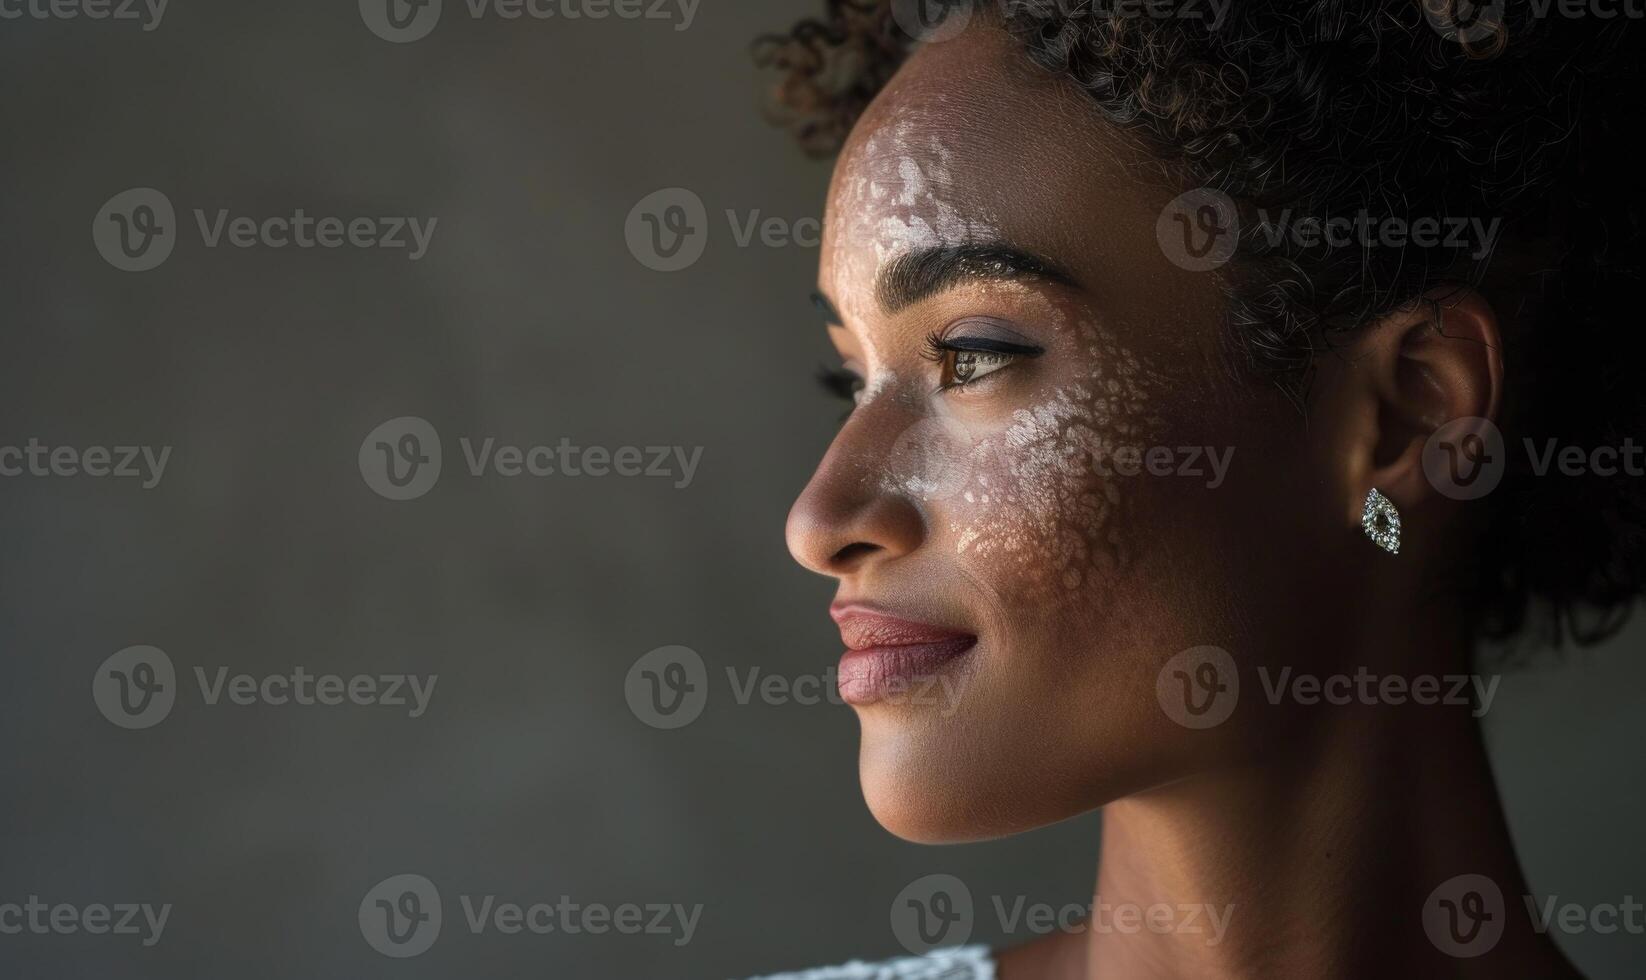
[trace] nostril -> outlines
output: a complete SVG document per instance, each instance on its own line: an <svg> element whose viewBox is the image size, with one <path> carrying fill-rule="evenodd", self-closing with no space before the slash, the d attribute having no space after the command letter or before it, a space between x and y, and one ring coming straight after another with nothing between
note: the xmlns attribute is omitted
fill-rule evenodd
<svg viewBox="0 0 1646 980"><path fill-rule="evenodd" d="M838 550L830 559L831 565L838 567L844 567L852 565L861 559L874 552L880 550L879 546L864 542L855 542Z"/></svg>

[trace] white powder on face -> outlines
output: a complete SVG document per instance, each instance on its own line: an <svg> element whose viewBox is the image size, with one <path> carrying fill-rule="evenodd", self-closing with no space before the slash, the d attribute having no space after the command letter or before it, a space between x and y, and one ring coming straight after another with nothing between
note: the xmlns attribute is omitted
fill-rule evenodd
<svg viewBox="0 0 1646 980"><path fill-rule="evenodd" d="M896 385L897 379L895 372L889 369L882 368L873 372L872 376L859 394L856 405L860 408L869 406L885 393Z"/></svg>
<svg viewBox="0 0 1646 980"><path fill-rule="evenodd" d="M1054 314L1054 328L1071 339L1083 363L1078 371L1060 370L1069 380L1053 389L1039 404L1013 412L1009 423L981 423L973 432L955 420L916 412L913 423L865 475L883 492L905 496L950 529L950 539L974 577L997 583L1016 582L1049 598L1080 587L1125 560L1113 517L1121 502L1118 479L1100 474L1094 463L1111 460L1116 447L1134 441L1147 420L1146 371L1091 317L1075 325ZM887 397L907 397L913 409L931 400L924 373L895 375L883 365L909 359L910 351L873 348L887 334L867 327L883 318L873 286L887 263L914 250L998 239L996 224L970 204L964 210L952 199L951 152L920 118L904 110L849 148L834 190L827 264L837 297L867 350L871 379L858 404L865 407Z"/></svg>
<svg viewBox="0 0 1646 980"><path fill-rule="evenodd" d="M980 443L975 453L976 486L949 504L956 511L956 547L958 554L983 561L1042 590L1054 584L1070 591L1117 567L1126 557L1112 520L1122 500L1118 480L1103 471L1118 447L1135 440L1149 421L1140 365L1089 320L1078 327L1082 348L1091 361L1084 369L1085 380L1060 386L1038 405L1012 413L1012 421L997 438ZM991 473L997 477L992 495L982 493Z"/></svg>
<svg viewBox="0 0 1646 980"><path fill-rule="evenodd" d="M883 124L846 150L835 186L827 238L829 274L836 284L843 304L842 313L860 323L870 322L877 314L873 284L888 262L917 250L997 238L998 228L974 207L963 211L952 199L951 151L915 110L902 109L899 116Z"/></svg>

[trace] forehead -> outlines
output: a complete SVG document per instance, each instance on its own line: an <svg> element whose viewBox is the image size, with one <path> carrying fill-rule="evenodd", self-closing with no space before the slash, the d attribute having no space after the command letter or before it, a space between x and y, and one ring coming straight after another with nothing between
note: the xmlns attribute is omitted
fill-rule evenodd
<svg viewBox="0 0 1646 980"><path fill-rule="evenodd" d="M1012 37L995 24L976 23L960 36L917 49L862 116L843 149L831 184L820 275L821 285L845 306L861 306L850 297L871 292L880 269L899 254L915 248L1001 240L1049 258L1092 285L1117 274L1146 275L1152 272L1138 245L1152 245L1156 218L1170 197L1157 164L1130 146L1073 84L1032 64Z"/></svg>

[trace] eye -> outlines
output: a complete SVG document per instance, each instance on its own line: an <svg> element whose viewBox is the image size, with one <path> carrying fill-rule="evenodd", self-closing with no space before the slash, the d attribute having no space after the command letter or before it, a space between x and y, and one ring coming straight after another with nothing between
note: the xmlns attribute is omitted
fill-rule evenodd
<svg viewBox="0 0 1646 980"><path fill-rule="evenodd" d="M953 387L967 384L1011 364L1017 359L1016 355L962 350L945 352L942 383L943 387Z"/></svg>
<svg viewBox="0 0 1646 980"><path fill-rule="evenodd" d="M817 380L824 390L832 396L854 405L859 401L865 386L863 379L854 372L844 368L822 367L817 374Z"/></svg>
<svg viewBox="0 0 1646 980"><path fill-rule="evenodd" d="M923 356L939 365L939 391L962 388L1013 364L1022 359L1036 357L1044 352L1042 348L990 338L976 337L944 337L934 334L927 338Z"/></svg>

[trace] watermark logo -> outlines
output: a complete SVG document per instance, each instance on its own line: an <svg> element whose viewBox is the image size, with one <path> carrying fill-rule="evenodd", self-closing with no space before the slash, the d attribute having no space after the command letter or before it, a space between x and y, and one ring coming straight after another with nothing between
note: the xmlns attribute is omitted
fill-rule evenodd
<svg viewBox="0 0 1646 980"><path fill-rule="evenodd" d="M427 255L439 218L408 216L315 216L298 207L290 213L264 216L233 215L224 207L210 214L200 207L191 212L202 245L209 250L225 246L238 249L267 248L334 249L344 247L405 251L410 261L417 261ZM169 197L153 188L133 188L115 195L99 210L93 221L92 236L97 251L115 268L132 272L150 271L162 264L171 254L183 230Z"/></svg>
<svg viewBox="0 0 1646 980"><path fill-rule="evenodd" d="M970 937L974 923L974 908L971 892L964 882L954 875L938 873L924 876L908 884L894 898L890 911L890 921L893 934L904 948L915 954L923 954L937 947L965 944Z"/></svg>
<svg viewBox="0 0 1646 980"><path fill-rule="evenodd" d="M397 501L418 499L428 493L439 479L442 463L442 446L437 432L429 422L416 416L402 416L382 423L369 432L359 447L358 461L359 470L367 486L384 498Z"/></svg>
<svg viewBox="0 0 1646 980"><path fill-rule="evenodd" d="M625 238L631 254L644 266L655 271L670 272L685 270L700 260L712 235L706 206L696 193L684 188L667 188L643 197L630 212L625 223ZM792 247L815 249L822 245L823 223L818 217L806 216L794 219L764 213L760 208L746 209L726 208L724 215L730 239L740 250L757 246L774 249Z"/></svg>
<svg viewBox="0 0 1646 980"><path fill-rule="evenodd" d="M625 697L631 710L639 720L654 728L668 730L680 728L696 720L706 706L709 685L706 665L700 655L689 647L672 645L657 648L640 657L631 667L625 679Z"/></svg>
<svg viewBox="0 0 1646 980"><path fill-rule="evenodd" d="M1425 901L1422 912L1423 927L1432 944L1445 954L1459 958L1473 958L1489 952L1500 941L1505 925L1504 898L1497 884L1489 877L1479 874L1464 874L1450 878L1435 888Z"/></svg>
<svg viewBox="0 0 1646 980"><path fill-rule="evenodd" d="M381 39L394 43L409 43L427 36L439 22L442 11L442 0L359 0L359 11L365 25Z"/></svg>
<svg viewBox="0 0 1646 980"><path fill-rule="evenodd" d="M702 713L709 697L712 679L701 657L687 646L663 646L638 658L625 677L624 694L632 714L649 726L665 730L681 728L696 720ZM757 703L772 706L845 706L848 702L841 687L862 683L860 677L835 665L819 672L791 675L764 672L760 666L724 667L725 684L732 702L742 707ZM878 704L932 708L945 718L957 712L964 692L964 677L948 671L938 670L916 676L887 678L877 684Z"/></svg>
<svg viewBox="0 0 1646 980"><path fill-rule="evenodd" d="M693 24L701 0L463 0L463 7L473 21L491 18L508 21L527 19L539 22L553 20L569 21L618 19L628 21L657 21L671 23L676 32L687 30ZM427 36L440 20L443 0L360 0L359 7L362 19L368 28L380 38L395 43L408 43Z"/></svg>
<svg viewBox="0 0 1646 980"><path fill-rule="evenodd" d="M1480 417L1463 417L1447 423L1436 430L1426 441L1422 455L1423 469L1431 485L1440 493L1454 500L1472 500L1485 496L1497 487L1506 471L1507 459L1503 437L1497 426L1488 419Z"/></svg>
<svg viewBox="0 0 1646 980"><path fill-rule="evenodd" d="M1422 459L1425 476L1438 492L1457 501L1479 499L1496 489L1506 473L1511 453L1499 428L1487 418L1466 417L1453 420L1434 431L1425 443ZM1620 445L1580 446L1563 444L1555 437L1539 440L1527 436L1516 451L1525 451L1526 471L1538 478L1557 476L1572 478L1593 477L1610 478L1622 475L1637 478L1646 477L1646 447L1627 436Z"/></svg>
<svg viewBox="0 0 1646 980"><path fill-rule="evenodd" d="M120 192L109 199L95 215L92 226L93 242L98 252L109 264L122 271L135 272L150 271L165 262L175 246L178 235L175 211L171 202L165 194L153 188L137 187Z"/></svg>
<svg viewBox="0 0 1646 980"><path fill-rule="evenodd" d="M696 263L706 248L709 230L706 208L701 198L688 188L673 187L656 191L641 199L631 210L625 222L625 237L631 254L646 267L658 272L673 272L685 269Z"/></svg>
<svg viewBox="0 0 1646 980"><path fill-rule="evenodd" d="M888 465L907 491L927 499L946 499L962 491L972 479L976 443L968 428L956 419L949 417L925 417L902 431L891 446Z"/></svg>
<svg viewBox="0 0 1646 980"><path fill-rule="evenodd" d="M1505 0L1421 0L1425 16L1433 29L1446 39L1465 45L1472 45L1492 38L1503 30Z"/></svg>
<svg viewBox="0 0 1646 980"><path fill-rule="evenodd" d="M574 444L569 437L561 437L557 443L526 446L500 443L495 437L477 438L464 436L457 439L466 471L470 477L597 478L667 478L674 489L687 489L693 481L705 448L662 445L587 446ZM441 476L442 442L434 426L419 417L405 416L387 421L373 429L362 442L356 458L364 482L380 496L399 501L416 499L428 493Z"/></svg>
<svg viewBox="0 0 1646 980"><path fill-rule="evenodd" d="M1201 187L1191 190L1173 199L1162 212L1157 221L1157 241L1163 253L1174 265L1191 272L1207 272L1217 269L1234 257L1239 243L1239 215L1235 203L1227 194L1212 188Z"/></svg>
<svg viewBox="0 0 1646 980"><path fill-rule="evenodd" d="M599 935L603 934L671 936L676 947L689 943L700 921L703 906L672 903L583 903L563 894L555 901L524 904L500 900L495 894L458 895L463 917L452 920L474 935ZM383 880L367 892L358 908L358 924L364 940L381 954L393 958L412 958L429 950L442 932L443 916L441 895L429 878L415 874L400 874Z"/></svg>
<svg viewBox="0 0 1646 980"><path fill-rule="evenodd" d="M1239 701L1240 681L1237 666L1231 654L1217 646L1198 646L1180 652L1166 662L1157 675L1156 693L1158 702L1166 715L1183 727L1196 730L1212 728L1228 720Z"/></svg>
<svg viewBox="0 0 1646 980"><path fill-rule="evenodd" d="M386 674L344 676L311 672L300 664L288 672L256 676L244 673L232 674L226 665L211 671L195 665L193 673L202 703L208 707L227 705L369 706L405 708L410 718L422 717L430 703L439 675ZM151 646L132 646L115 653L101 664L93 675L92 694L99 711L112 723L126 729L148 729L166 719L180 693L174 664L162 650Z"/></svg>
<svg viewBox="0 0 1646 980"><path fill-rule="evenodd" d="M1134 934L1146 933L1200 936L1208 947L1222 943L1236 908L1233 903L1219 906L1206 903L1154 904L1112 903L1095 896L1090 902L1056 904L1032 901L1026 896L989 895L986 903L977 903L965 883L951 874L932 874L914 880L894 898L890 912L893 933L904 948L918 956L936 948L965 944L973 932L979 908L992 910L998 930L1005 935L1069 933Z"/></svg>
<svg viewBox="0 0 1646 980"><path fill-rule="evenodd" d="M399 874L381 881L366 893L359 906L358 921L362 937L378 952L391 958L411 958L426 952L438 938L442 927L442 908L438 890L428 878L415 874Z"/></svg>
<svg viewBox="0 0 1646 980"><path fill-rule="evenodd" d="M959 35L970 23L974 4L973 0L892 0L891 11L894 22L909 39L921 43L934 43L949 40Z"/></svg>
<svg viewBox="0 0 1646 980"><path fill-rule="evenodd" d="M104 660L93 675L92 690L94 703L107 720L122 728L133 730L147 729L162 722L172 710L177 694L176 672L173 663L165 652L154 646L134 645L121 650Z"/></svg>

